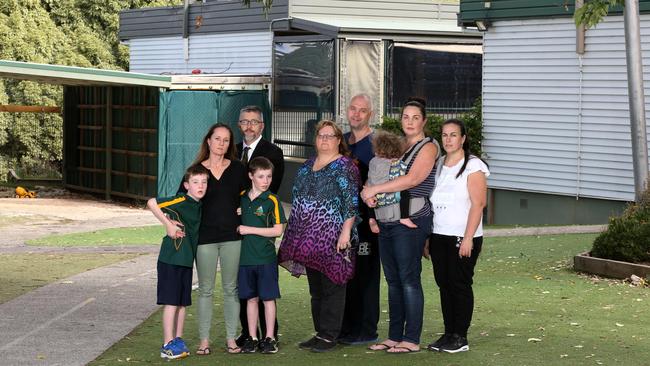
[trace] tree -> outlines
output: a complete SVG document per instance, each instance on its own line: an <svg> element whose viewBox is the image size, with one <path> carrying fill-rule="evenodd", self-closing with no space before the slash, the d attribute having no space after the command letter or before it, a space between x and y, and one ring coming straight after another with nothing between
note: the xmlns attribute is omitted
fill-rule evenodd
<svg viewBox="0 0 650 366"><path fill-rule="evenodd" d="M624 6L625 0L592 0L587 2L581 7L576 9L574 16L574 18L576 25L584 25L588 28L590 28L601 22L604 16L608 14L610 7L619 6Z"/></svg>
<svg viewBox="0 0 650 366"><path fill-rule="evenodd" d="M184 0L0 0L0 59L51 64L121 70L129 70L129 49L118 41L120 10L162 6L178 6L184 4ZM18 169L31 175L56 172L62 163L62 117L54 114L0 113L0 180L5 179L8 168ZM62 87L26 81L0 79L0 104L62 106ZM271 9L272 0L241 0L245 6L250 6L252 2L261 3L265 12Z"/></svg>
<svg viewBox="0 0 650 366"><path fill-rule="evenodd" d="M128 49L118 41L119 10L152 6L182 5L182 0L0 0L0 59L62 65L124 70L128 69ZM0 113L0 180L4 180L8 168L18 169L29 175L50 175L59 171L62 161L62 120L61 115L24 113ZM62 106L62 88L58 86L8 79L0 79L0 104L37 105L52 106Z"/></svg>

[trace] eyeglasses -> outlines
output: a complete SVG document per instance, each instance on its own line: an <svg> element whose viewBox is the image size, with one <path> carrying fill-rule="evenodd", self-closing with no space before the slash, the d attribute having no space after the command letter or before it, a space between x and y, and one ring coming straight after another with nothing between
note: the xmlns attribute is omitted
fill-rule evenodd
<svg viewBox="0 0 650 366"><path fill-rule="evenodd" d="M262 123L262 121L256 120L240 120L237 122L241 125L246 126L250 125L253 126L257 126Z"/></svg>
<svg viewBox="0 0 650 366"><path fill-rule="evenodd" d="M317 137L318 139L323 140L331 140L337 138L338 138L338 136L333 134L318 134Z"/></svg>

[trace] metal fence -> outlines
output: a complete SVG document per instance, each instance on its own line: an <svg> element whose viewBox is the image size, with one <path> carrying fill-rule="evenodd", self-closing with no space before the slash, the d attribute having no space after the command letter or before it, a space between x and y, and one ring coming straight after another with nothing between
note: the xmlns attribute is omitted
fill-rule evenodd
<svg viewBox="0 0 650 366"><path fill-rule="evenodd" d="M285 156L290 157L307 158L313 156L315 152L313 146L315 135L315 126L320 120L327 119L334 119L334 114L330 112L321 113L312 111L273 111L273 140L283 151Z"/></svg>
<svg viewBox="0 0 650 366"><path fill-rule="evenodd" d="M284 155L288 157L307 158L313 156L315 152L313 147L315 130L314 129L318 121L325 119L336 120L334 114L330 112L322 113L311 111L273 111L273 130L272 137L274 142L283 149ZM440 103L427 108L427 115L437 115L445 119L456 118L472 109L472 103ZM401 111L402 105L398 106L387 106L387 113L384 115L396 119L401 119ZM343 131L349 130L346 125L345 121L336 121L340 124Z"/></svg>

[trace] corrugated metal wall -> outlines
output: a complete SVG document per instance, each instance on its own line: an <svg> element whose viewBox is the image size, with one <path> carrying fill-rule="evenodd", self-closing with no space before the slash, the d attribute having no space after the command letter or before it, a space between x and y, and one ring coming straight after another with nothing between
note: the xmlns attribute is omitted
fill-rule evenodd
<svg viewBox="0 0 650 366"><path fill-rule="evenodd" d="M271 69L271 54L272 34L268 31L262 32L198 35L189 36L189 60L184 60L184 41L182 37L140 38L130 40L130 71L135 72L155 74L189 74L194 69L200 69L203 73L254 74L269 74Z"/></svg>
<svg viewBox="0 0 650 366"><path fill-rule="evenodd" d="M484 37L483 82L484 144L492 172L489 182L491 188L506 189L621 200L634 200L634 189L629 122L623 24L622 16L608 17L598 28L587 30L586 51L582 59L575 53L575 26L571 18L523 20L495 22ZM650 61L650 15L642 15L642 47L644 51L644 65ZM650 97L650 69L645 67L645 94ZM646 102L646 114L650 109L650 104Z"/></svg>
<svg viewBox="0 0 650 366"><path fill-rule="evenodd" d="M401 0L389 1L367 0L334 0L330 1L312 0L289 0L289 15L293 17L302 18L308 18L314 16L332 16L348 18L353 17L362 19L383 18L389 21L396 18L415 19L423 19L428 20L432 19L449 20L456 21L457 14L459 10L459 4L451 4L447 1L415 0Z"/></svg>

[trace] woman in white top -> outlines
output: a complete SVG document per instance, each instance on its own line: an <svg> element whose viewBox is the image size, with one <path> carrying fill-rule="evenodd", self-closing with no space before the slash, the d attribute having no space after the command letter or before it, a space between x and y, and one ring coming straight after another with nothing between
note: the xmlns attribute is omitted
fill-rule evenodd
<svg viewBox="0 0 650 366"><path fill-rule="evenodd" d="M434 212L433 223L433 233L430 240L429 253L433 264L435 279L439 288L441 305L446 333L436 341L428 346L429 350L453 353L470 350L466 339L472 316L474 301L472 286L474 270L482 245L482 215L486 202L488 167L481 159L470 153L469 142L464 123L456 118L443 123L441 140L446 154L438 161L436 184L430 198Z"/></svg>

